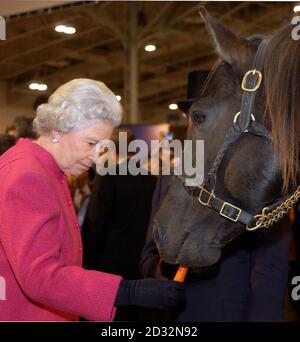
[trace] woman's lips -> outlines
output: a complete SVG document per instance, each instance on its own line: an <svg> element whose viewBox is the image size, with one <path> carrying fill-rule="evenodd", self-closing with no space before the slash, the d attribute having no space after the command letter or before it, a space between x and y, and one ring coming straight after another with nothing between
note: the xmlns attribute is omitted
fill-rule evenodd
<svg viewBox="0 0 300 342"><path fill-rule="evenodd" d="M86 170L87 170L92 166L88 166L83 164L79 164L80 166Z"/></svg>

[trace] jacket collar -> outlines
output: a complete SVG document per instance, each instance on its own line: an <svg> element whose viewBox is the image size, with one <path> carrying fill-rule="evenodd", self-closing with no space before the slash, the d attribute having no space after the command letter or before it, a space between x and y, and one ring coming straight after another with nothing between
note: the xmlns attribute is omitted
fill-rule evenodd
<svg viewBox="0 0 300 342"><path fill-rule="evenodd" d="M17 143L17 145L21 146L27 151L34 155L37 159L49 169L53 171L57 178L60 180L65 177L64 173L59 167L57 163L51 154L46 150L34 141L34 140L26 138L20 138Z"/></svg>

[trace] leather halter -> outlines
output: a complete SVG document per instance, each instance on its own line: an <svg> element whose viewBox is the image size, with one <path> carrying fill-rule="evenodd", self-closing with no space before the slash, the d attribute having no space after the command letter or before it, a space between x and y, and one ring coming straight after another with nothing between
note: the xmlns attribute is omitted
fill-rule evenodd
<svg viewBox="0 0 300 342"><path fill-rule="evenodd" d="M216 211L225 218L234 222L245 225L247 230L251 231L260 228L266 228L281 218L295 201L300 197L300 187L298 187L294 193L285 197L281 197L266 208L263 208L261 213L257 215L253 215L242 209L230 203L223 200L215 195L216 179L218 169L230 145L236 142L242 135L250 133L265 139L271 142L271 135L265 126L255 121L253 110L257 93L262 81L262 74L264 54L268 39L264 38L261 42L259 46L251 69L245 73L241 86L244 92L242 99L240 112L236 114L232 125L226 134L225 139L202 186L193 187L184 185L187 192L198 200L201 205L208 207ZM266 218L269 214L272 218ZM281 211L278 214L278 207Z"/></svg>

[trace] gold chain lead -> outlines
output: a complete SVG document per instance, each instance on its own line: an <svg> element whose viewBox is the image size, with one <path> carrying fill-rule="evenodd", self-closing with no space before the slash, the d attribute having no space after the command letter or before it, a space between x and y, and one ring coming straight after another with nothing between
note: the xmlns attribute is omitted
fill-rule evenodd
<svg viewBox="0 0 300 342"><path fill-rule="evenodd" d="M284 215L288 213L295 203L299 200L300 196L300 185L293 194L288 198L280 205L270 212L268 214L268 207L267 207L263 209L261 214L256 215L255 218L257 219L256 224L254 227L247 227L245 228L249 231L253 231L260 228L268 228L276 222L278 222Z"/></svg>

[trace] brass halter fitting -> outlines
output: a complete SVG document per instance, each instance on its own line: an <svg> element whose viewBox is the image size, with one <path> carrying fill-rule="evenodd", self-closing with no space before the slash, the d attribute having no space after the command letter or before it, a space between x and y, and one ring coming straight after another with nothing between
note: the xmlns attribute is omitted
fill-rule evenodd
<svg viewBox="0 0 300 342"><path fill-rule="evenodd" d="M260 87L262 80L262 75L261 71L254 69L247 71L244 75L242 82L241 87L244 91L253 92L254 92ZM258 77L256 83L253 87L254 88L247 88L246 84L247 82L248 77L250 74L255 75L255 74L259 76Z"/></svg>

